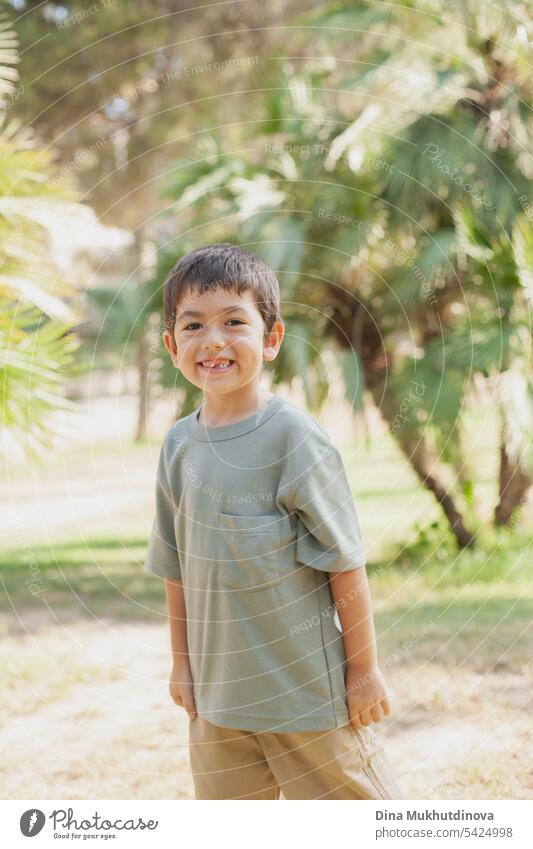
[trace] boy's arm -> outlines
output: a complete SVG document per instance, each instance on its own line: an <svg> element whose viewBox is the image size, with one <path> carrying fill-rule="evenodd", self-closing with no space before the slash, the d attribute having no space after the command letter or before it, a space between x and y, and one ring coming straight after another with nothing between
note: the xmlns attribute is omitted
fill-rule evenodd
<svg viewBox="0 0 533 849"><path fill-rule="evenodd" d="M333 600L342 626L343 640L346 658L346 676L345 681L348 710L352 724L356 729L380 721L391 712L390 706L381 672L378 665L377 652L370 591L365 567L361 566L352 570L328 573Z"/></svg>
<svg viewBox="0 0 533 849"><path fill-rule="evenodd" d="M182 582L177 580L165 579L165 589L171 638L171 646L173 661L169 685L170 695L176 704L184 707L188 714L190 719L195 719L197 714L195 706L192 677L190 668L187 637L187 628L186 609Z"/></svg>

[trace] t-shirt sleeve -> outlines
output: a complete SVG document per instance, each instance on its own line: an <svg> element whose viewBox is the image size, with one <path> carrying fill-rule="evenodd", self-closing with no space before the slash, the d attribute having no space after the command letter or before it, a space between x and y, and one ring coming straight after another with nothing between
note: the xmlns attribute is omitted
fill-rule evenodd
<svg viewBox="0 0 533 849"><path fill-rule="evenodd" d="M366 557L357 513L342 458L337 448L332 445L320 458L316 458L300 477L291 500L298 517L297 527L296 560L317 570L336 572L353 570L366 564Z"/></svg>
<svg viewBox="0 0 533 849"><path fill-rule="evenodd" d="M176 508L167 476L166 453L166 439L161 449L157 471L155 493L155 514L144 565L144 570L158 577L178 580L182 580L178 548L175 532L175 518Z"/></svg>

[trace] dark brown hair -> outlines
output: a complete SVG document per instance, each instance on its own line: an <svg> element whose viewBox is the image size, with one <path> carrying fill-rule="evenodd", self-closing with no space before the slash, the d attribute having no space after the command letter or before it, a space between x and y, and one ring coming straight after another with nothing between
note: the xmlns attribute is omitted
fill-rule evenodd
<svg viewBox="0 0 533 849"><path fill-rule="evenodd" d="M240 295L243 291L250 290L254 293L256 305L263 319L266 334L270 331L276 321L282 321L280 313L280 292L278 280L268 263L254 253L234 245L223 243L208 245L195 250L180 259L169 274L164 289L164 328L173 335L178 305L187 291L205 292L220 287L233 291Z"/></svg>

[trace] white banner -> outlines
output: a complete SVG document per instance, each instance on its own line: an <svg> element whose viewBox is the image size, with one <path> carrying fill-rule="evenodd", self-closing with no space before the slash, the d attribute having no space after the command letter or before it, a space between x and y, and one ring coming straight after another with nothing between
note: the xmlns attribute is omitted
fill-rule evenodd
<svg viewBox="0 0 533 849"><path fill-rule="evenodd" d="M234 849L278 849L271 841L278 839L280 849L290 846L311 847L340 845L362 849L375 845L379 847L427 846L482 847L528 847L533 845L531 834L532 803L528 801L455 801L341 802L300 801L295 804L271 804L268 809L259 801L218 801L68 800L27 801L11 800L2 802L3 845L9 847L32 845L36 848L62 845L64 841L87 845L135 846L188 845L200 848L228 843Z"/></svg>

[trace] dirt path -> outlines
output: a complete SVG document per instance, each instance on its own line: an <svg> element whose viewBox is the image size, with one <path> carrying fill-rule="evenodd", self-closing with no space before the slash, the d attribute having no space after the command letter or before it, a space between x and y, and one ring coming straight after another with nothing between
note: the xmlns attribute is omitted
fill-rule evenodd
<svg viewBox="0 0 533 849"><path fill-rule="evenodd" d="M63 667L65 696L41 699L38 693L47 691L47 676L33 676L28 684L19 680L12 703L19 706L20 716L13 709L0 731L0 782L2 798L60 798L153 799L192 798L192 787L186 756L187 721L184 712L175 707L167 695L168 652L166 628L150 626L83 625L69 624L66 628L69 641L78 647L77 658L67 657ZM39 643L32 648L35 664L39 664L39 651L62 653L61 641L65 639L65 628L59 627L55 636L48 628L39 633ZM94 664L101 664L101 677L96 677L90 672L84 682L84 658L90 671Z"/></svg>
<svg viewBox="0 0 533 849"><path fill-rule="evenodd" d="M0 734L0 790L3 798L188 799L194 796L187 760L187 721L185 713L173 705L167 693L168 650L166 625L65 622L39 627L39 635L3 638L0 647L14 674L14 687L8 692ZM407 798L444 799L531 798L533 790L528 704L532 684L528 675L499 671L484 676L467 671L447 670L435 663L393 667L386 673L394 703L394 716L378 727ZM26 649L31 663L23 658Z"/></svg>

